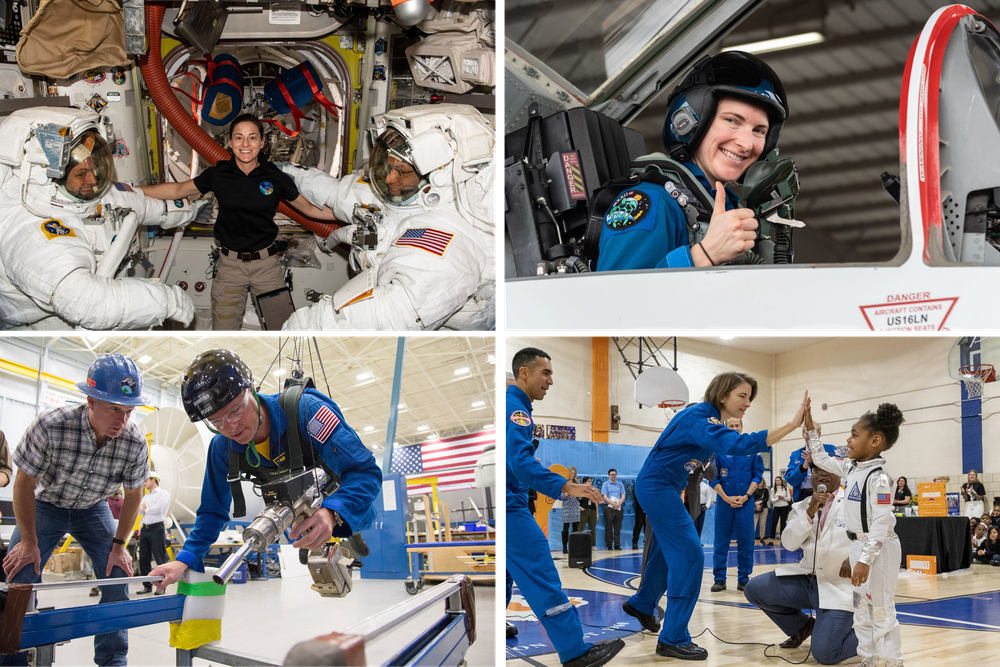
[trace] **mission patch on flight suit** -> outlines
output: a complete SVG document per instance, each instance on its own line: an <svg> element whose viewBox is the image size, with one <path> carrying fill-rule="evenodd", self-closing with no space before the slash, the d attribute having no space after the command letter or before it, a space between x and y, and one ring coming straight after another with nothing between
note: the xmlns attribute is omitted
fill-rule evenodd
<svg viewBox="0 0 1000 667"><path fill-rule="evenodd" d="M519 410L512 413L509 419L514 423L520 426L528 426L532 424L531 419L527 412Z"/></svg>
<svg viewBox="0 0 1000 667"><path fill-rule="evenodd" d="M650 212L651 200L648 194L639 190L629 189L618 196L609 209L605 216L605 223L610 229L620 230L629 228L643 220Z"/></svg>
<svg viewBox="0 0 1000 667"><path fill-rule="evenodd" d="M58 219L49 219L42 223L41 228L48 241L54 238L65 236L72 237L76 236L75 232L62 224Z"/></svg>

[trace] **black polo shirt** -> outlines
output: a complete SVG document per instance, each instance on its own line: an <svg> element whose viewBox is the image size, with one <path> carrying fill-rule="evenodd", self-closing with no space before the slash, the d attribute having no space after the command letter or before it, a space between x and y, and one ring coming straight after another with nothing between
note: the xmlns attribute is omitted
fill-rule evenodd
<svg viewBox="0 0 1000 667"><path fill-rule="evenodd" d="M219 210L214 229L215 238L226 248L239 252L251 252L268 248L277 236L278 228L274 221L274 216L281 197L291 202L300 195L292 178L282 172L269 161L262 162L248 174L241 172L234 159L218 162L214 167L210 167L192 180L201 193L213 192L219 204Z"/></svg>

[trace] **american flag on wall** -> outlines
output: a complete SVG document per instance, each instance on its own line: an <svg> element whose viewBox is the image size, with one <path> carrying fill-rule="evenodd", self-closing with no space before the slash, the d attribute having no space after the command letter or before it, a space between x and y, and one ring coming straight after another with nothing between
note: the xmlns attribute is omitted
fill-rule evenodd
<svg viewBox="0 0 1000 667"><path fill-rule="evenodd" d="M496 431L490 430L477 433L432 441L396 448L393 453L392 472L404 475L408 478L438 476L438 492L475 488L475 465L486 444L495 443ZM416 486L408 486L408 495L417 495L431 491L429 483Z"/></svg>

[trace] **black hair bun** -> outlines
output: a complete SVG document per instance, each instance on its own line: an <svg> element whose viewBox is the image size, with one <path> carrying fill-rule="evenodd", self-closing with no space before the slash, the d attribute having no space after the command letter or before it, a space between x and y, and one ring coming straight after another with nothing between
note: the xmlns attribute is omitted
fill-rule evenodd
<svg viewBox="0 0 1000 667"><path fill-rule="evenodd" d="M902 411L894 404L890 403L884 403L879 405L875 416L874 423L875 428L884 432L897 428L905 421Z"/></svg>

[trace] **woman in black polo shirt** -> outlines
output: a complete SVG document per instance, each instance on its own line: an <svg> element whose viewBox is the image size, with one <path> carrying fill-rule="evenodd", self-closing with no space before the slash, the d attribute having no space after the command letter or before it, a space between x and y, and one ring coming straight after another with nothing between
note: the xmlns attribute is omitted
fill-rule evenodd
<svg viewBox="0 0 1000 667"><path fill-rule="evenodd" d="M219 162L189 181L140 187L146 196L171 201L213 191L219 204L219 210L213 233L222 249L212 287L212 308L213 330L240 330L245 309L247 288L255 295L282 288L285 284L274 243L278 230L274 217L279 202L283 198L305 215L315 219L334 220L333 212L328 209L318 209L300 195L292 179L268 161L258 159L263 143L263 125L254 115L244 114L236 118L230 126L230 148L234 159Z"/></svg>

